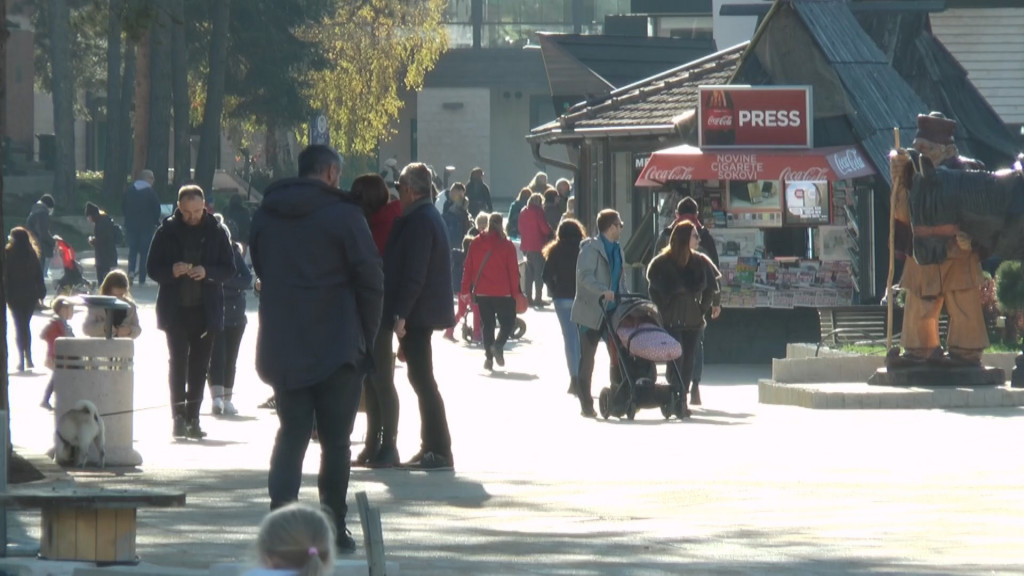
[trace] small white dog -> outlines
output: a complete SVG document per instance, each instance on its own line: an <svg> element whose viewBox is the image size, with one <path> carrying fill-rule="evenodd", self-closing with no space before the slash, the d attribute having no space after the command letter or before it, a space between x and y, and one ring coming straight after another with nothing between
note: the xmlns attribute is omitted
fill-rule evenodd
<svg viewBox="0 0 1024 576"><path fill-rule="evenodd" d="M95 446L99 454L101 468L105 467L105 430L104 423L95 405L90 400L79 400L74 407L63 414L58 419L54 442L54 459L58 464L65 465L73 464L83 468L88 458L90 446Z"/></svg>

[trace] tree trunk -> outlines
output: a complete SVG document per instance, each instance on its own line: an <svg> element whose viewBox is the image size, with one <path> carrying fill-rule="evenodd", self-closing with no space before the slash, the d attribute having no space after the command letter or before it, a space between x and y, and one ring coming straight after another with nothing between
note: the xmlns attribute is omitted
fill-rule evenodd
<svg viewBox="0 0 1024 576"><path fill-rule="evenodd" d="M171 102L171 20L166 3L158 7L155 20L150 29L150 93L149 128L147 152L147 167L153 171L155 177L154 188L160 198L167 198L170 144Z"/></svg>
<svg viewBox="0 0 1024 576"><path fill-rule="evenodd" d="M53 113L56 151L53 192L67 204L74 196L76 176L74 129L74 80L70 63L70 13L66 0L49 0L49 26L51 73L53 92Z"/></svg>
<svg viewBox="0 0 1024 576"><path fill-rule="evenodd" d="M150 29L145 32L136 46L135 71L135 107L134 128L133 159L131 171L131 179L137 178L140 171L146 167L148 156L149 132L150 100Z"/></svg>
<svg viewBox="0 0 1024 576"><path fill-rule="evenodd" d="M292 157L290 141L288 137L288 130L276 120L272 118L266 121L266 164L272 171L274 180L297 174L295 162Z"/></svg>
<svg viewBox="0 0 1024 576"><path fill-rule="evenodd" d="M0 375L0 410L9 410L9 383L7 370L1 370ZM0 78L6 78L6 45L8 34L6 26L0 32ZM0 355L3 361L3 366L7 366L8 357L7 342L7 321L0 324ZM0 134L5 134L6 120L4 113L6 106L6 82L0 82ZM3 205L3 166L0 162L0 222L4 222ZM4 283L0 281L0 310L6 311L6 295ZM6 0L0 0L0 21L6 22ZM0 250L0 278L6 266L5 257L5 250ZM0 139L0 156L2 156L2 139ZM8 423L7 438L10 438L10 429ZM5 475L7 470L2 471Z"/></svg>
<svg viewBox="0 0 1024 576"><path fill-rule="evenodd" d="M230 0L212 0L210 5L211 21L211 35L206 100L204 109L196 167L196 181L207 193L212 192L214 175L220 146L220 129L224 98L228 32L230 8Z"/></svg>
<svg viewBox="0 0 1024 576"><path fill-rule="evenodd" d="M171 3L172 37L171 59L172 63L172 91L173 95L174 177L172 192L176 191L184 183L191 179L190 120L190 99L188 91L187 65L187 50L184 21L185 19L184 0L175 0Z"/></svg>
<svg viewBox="0 0 1024 576"><path fill-rule="evenodd" d="M121 87L121 71L122 67L121 46L122 25L121 20L125 0L110 0L108 16L107 45L106 134L104 168L104 190L108 205L112 203L119 203L124 186L120 142L122 112Z"/></svg>
<svg viewBox="0 0 1024 576"><path fill-rule="evenodd" d="M133 131L131 116L135 91L136 67L136 56L137 44L128 37L125 42L124 59L124 71L122 77L120 100L122 104L119 111L119 147L122 152L117 164L118 171L117 176L119 180L123 182L127 173L133 168L127 160L127 154L133 151L132 135ZM136 172L132 172L130 176L134 176Z"/></svg>

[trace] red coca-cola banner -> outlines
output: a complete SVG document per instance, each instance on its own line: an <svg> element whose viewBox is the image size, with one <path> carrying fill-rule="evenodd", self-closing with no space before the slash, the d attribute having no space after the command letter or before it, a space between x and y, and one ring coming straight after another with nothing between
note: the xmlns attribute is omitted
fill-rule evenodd
<svg viewBox="0 0 1024 576"><path fill-rule="evenodd" d="M769 180L794 181L835 181L874 175L876 171L860 148L856 146L835 147L806 150L775 150L753 149L721 151L715 150L702 150L693 146L683 145L654 152L641 172L634 186L660 186L673 181L700 180L727 180L746 181Z"/></svg>
<svg viewBox="0 0 1024 576"><path fill-rule="evenodd" d="M760 147L799 148L813 148L813 124L810 86L722 86L699 86L698 127L698 142L702 148Z"/></svg>

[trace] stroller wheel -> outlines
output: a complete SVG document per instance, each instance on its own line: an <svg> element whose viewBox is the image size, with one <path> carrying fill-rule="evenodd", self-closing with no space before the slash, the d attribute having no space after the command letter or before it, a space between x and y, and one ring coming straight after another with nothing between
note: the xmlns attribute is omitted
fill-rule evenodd
<svg viewBox="0 0 1024 576"><path fill-rule="evenodd" d="M635 402L631 401L627 405L625 412L625 415L628 420L633 420L635 416L637 408Z"/></svg>
<svg viewBox="0 0 1024 576"><path fill-rule="evenodd" d="M671 418L673 412L672 408L671 399L669 401L661 404L660 407L661 412L665 420L667 420Z"/></svg>
<svg viewBox="0 0 1024 576"><path fill-rule="evenodd" d="M607 387L600 391L598 402L600 415L606 420L610 417L610 409L609 405L610 401L610 391Z"/></svg>
<svg viewBox="0 0 1024 576"><path fill-rule="evenodd" d="M527 327L525 321L521 318L517 316L514 330L510 337L512 339L520 339L525 333Z"/></svg>

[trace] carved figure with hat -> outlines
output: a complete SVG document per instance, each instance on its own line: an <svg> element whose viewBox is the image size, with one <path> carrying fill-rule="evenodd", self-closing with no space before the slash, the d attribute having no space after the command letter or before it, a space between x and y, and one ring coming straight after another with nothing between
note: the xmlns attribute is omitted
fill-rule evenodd
<svg viewBox="0 0 1024 576"><path fill-rule="evenodd" d="M980 366L981 355L989 342L982 309L980 289L983 281L979 255L970 237L954 226L927 227L910 225L909 195L914 173L910 152L898 148L889 155L893 189L895 228L895 251L905 259L900 285L906 294L901 339L904 353L900 356L898 348L889 351L886 365L891 369L928 363L949 366ZM953 137L957 124L938 111L917 117L917 134L912 147L933 166L959 170L983 170L985 165L977 161L960 156ZM946 259L938 264L920 264L913 256L914 235L945 243ZM944 307L949 320L946 343L948 352L942 350L939 338L939 317Z"/></svg>

